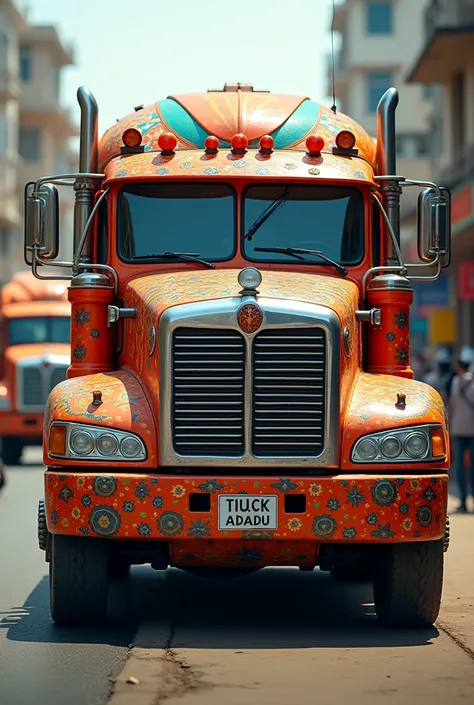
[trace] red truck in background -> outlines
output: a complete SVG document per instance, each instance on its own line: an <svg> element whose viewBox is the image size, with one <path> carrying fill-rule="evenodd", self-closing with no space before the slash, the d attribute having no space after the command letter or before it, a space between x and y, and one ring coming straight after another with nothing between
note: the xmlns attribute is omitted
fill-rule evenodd
<svg viewBox="0 0 474 705"><path fill-rule="evenodd" d="M19 464L24 446L41 444L45 403L52 388L65 378L70 359L70 305L67 300L67 288L64 282L58 280L40 281L27 271L15 274L12 280L1 288L0 297L0 457L7 466Z"/></svg>

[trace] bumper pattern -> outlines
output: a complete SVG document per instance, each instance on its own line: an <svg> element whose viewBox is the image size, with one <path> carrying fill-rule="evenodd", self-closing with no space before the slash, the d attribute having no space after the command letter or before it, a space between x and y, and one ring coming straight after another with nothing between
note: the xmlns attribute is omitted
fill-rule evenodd
<svg viewBox="0 0 474 705"><path fill-rule="evenodd" d="M188 542L207 544L216 539L220 542L270 539L295 542L394 542L438 539L444 535L448 488L448 475L399 477L395 476L351 475L312 478L242 477L211 478L207 477L141 474L102 475L78 472L65 474L47 470L45 474L45 493L48 530L54 534L93 536L112 538L182 542L181 547ZM244 530L218 530L218 494L278 495L278 529L274 531ZM304 512L285 511L286 495L305 495ZM190 495L209 495L210 511L190 511Z"/></svg>

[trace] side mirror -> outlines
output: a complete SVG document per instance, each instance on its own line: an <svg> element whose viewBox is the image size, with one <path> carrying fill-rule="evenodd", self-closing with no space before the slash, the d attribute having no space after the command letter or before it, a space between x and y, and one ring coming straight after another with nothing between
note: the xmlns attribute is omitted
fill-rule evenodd
<svg viewBox="0 0 474 705"><path fill-rule="evenodd" d="M441 257L443 269L449 266L451 259L451 195L449 190L445 188L440 188L441 197L437 198L435 189L429 188L420 192L418 200L418 254L420 259L425 262L433 261L438 253Z"/></svg>
<svg viewBox="0 0 474 705"><path fill-rule="evenodd" d="M24 254L25 262L31 267L34 249L44 259L54 259L58 256L59 248L59 198L57 188L52 184L42 184L37 194L33 196L34 182L28 182L25 188L24 213L25 230L24 235Z"/></svg>

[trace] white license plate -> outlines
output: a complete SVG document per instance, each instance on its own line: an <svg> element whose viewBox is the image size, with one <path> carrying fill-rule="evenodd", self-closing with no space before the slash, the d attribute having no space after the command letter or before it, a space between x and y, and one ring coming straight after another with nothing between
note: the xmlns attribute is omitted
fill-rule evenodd
<svg viewBox="0 0 474 705"><path fill-rule="evenodd" d="M278 497L275 495L266 496L258 495L237 495L219 495L218 510L218 526L219 530L244 530L259 529L276 530L278 527Z"/></svg>

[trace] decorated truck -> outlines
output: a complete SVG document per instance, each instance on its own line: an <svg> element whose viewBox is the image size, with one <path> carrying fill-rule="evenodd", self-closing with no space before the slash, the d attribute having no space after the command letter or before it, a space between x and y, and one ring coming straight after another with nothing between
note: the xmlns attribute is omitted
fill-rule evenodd
<svg viewBox="0 0 474 705"><path fill-rule="evenodd" d="M70 305L67 299L67 288L64 282L59 280L40 281L28 271L17 273L0 291L0 456L6 465L18 465L25 445L42 445L44 408L49 394L53 387L66 378L66 373L70 363Z"/></svg>
<svg viewBox="0 0 474 705"><path fill-rule="evenodd" d="M376 140L349 117L304 97L255 90L250 84L226 84L222 90L170 96L149 106L140 105L98 138L98 107L92 94L82 86L78 91L81 119L80 164L77 173L46 176L27 188L25 253L37 278L57 258L57 184L72 184L76 193L74 255L68 288L71 311L71 363L67 378L49 394L44 423L44 497L39 506L39 543L49 561L52 617L57 623L93 622L106 618L108 583L138 563L162 570L172 566L200 575L235 577L269 566L294 566L305 572L318 568L343 578L358 577L373 580L375 609L382 624L415 627L434 623L440 606L447 527L449 445L443 401L435 390L415 379L408 360L412 279L437 279L450 259L450 193L430 182L412 182L397 174L395 115L399 95L394 87L380 97ZM404 263L400 244L400 196L403 188L418 188L418 263Z"/></svg>

